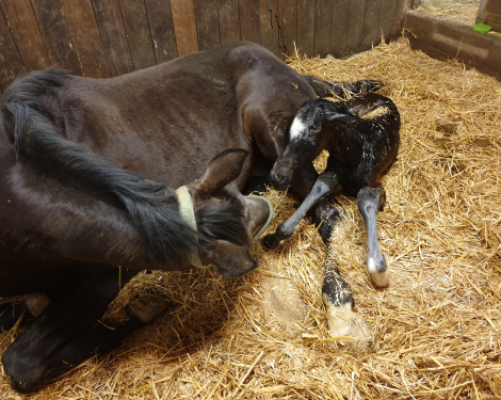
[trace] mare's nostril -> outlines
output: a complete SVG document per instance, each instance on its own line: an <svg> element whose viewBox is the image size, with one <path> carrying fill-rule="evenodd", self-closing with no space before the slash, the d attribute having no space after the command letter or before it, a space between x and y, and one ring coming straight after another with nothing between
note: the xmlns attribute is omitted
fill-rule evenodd
<svg viewBox="0 0 501 400"><path fill-rule="evenodd" d="M276 176L276 181L279 183L286 180L287 176L287 175L280 174Z"/></svg>

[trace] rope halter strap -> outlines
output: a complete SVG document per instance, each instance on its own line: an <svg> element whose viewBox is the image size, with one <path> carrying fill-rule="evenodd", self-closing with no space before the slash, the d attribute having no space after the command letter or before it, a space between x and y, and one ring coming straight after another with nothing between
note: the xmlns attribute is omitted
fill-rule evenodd
<svg viewBox="0 0 501 400"><path fill-rule="evenodd" d="M182 220L196 232L197 228L194 210L193 200L187 186L180 186L176 191L178 199L179 210ZM193 266L204 269L210 267L204 265L201 261L197 253L197 249L190 255L190 262ZM198 238L195 232L196 241L198 245Z"/></svg>

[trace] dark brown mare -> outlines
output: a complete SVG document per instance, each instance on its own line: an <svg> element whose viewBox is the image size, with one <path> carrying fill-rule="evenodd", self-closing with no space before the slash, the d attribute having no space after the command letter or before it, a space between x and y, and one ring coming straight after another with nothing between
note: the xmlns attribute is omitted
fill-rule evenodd
<svg viewBox="0 0 501 400"><path fill-rule="evenodd" d="M101 353L115 347L124 336L151 318L132 313L130 322L110 330L96 323L118 291L119 266L123 267L122 284L127 282L135 271L144 269L181 270L191 268L194 252L206 264L213 263L224 276L240 276L257 266L248 251L250 237L270 214L265 201L243 198L240 193L249 175L265 176L285 146L291 122L305 101L333 91L342 94L344 89L359 91L379 86L378 82L361 81L353 85L323 83L300 75L266 50L254 44L239 43L189 56L113 79L97 80L72 76L57 70L35 72L13 83L1 99L3 121L0 131L0 296L13 296L35 292L48 294L52 302L33 323L4 353L2 359L4 369L19 391L31 391L56 378L96 352ZM187 184L195 203L196 232L180 217L177 194L171 189ZM320 232L328 239L336 211L326 202L321 202L311 211L316 223L324 222ZM306 166L291 184L296 194L304 198L318 177L312 166ZM5 305L0 322L5 329L13 324L17 313Z"/></svg>

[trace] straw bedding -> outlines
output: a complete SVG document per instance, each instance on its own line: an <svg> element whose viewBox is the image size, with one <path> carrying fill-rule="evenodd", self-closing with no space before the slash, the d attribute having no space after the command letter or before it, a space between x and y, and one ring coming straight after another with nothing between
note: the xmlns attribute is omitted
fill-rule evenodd
<svg viewBox="0 0 501 400"><path fill-rule="evenodd" d="M109 317L117 318L125 301L151 296L173 301L171 311L127 339L119 349L106 356L90 360L59 381L29 398L38 399L489 399L501 398L501 183L499 179L501 84L457 62L441 63L411 49L403 39L344 60L294 58L289 61L296 70L331 80L380 79L387 83L384 93L394 99L402 114L402 143L399 157L386 178L387 202L385 211L378 214L380 243L389 265L391 280L389 288L375 291L365 271L367 250L365 229L354 199L339 198L348 216L332 239L340 269L353 287L359 313L370 323L374 340L367 352L356 352L329 338L321 295L323 266L326 250L309 221L301 223L294 238L282 244L276 252L268 253L258 246L254 251L261 268L237 280L220 278L215 271L195 271L188 273L154 273L138 278L122 293ZM267 195L274 203L277 215L271 230L293 213L296 202L284 193L271 191ZM20 398L4 382L0 382L0 399ZM4 350L14 334L0 336L0 351Z"/></svg>
<svg viewBox="0 0 501 400"><path fill-rule="evenodd" d="M481 1L479 0L421 0L421 6L414 12L427 14L438 19L447 19L456 21L470 25L474 24L477 16Z"/></svg>

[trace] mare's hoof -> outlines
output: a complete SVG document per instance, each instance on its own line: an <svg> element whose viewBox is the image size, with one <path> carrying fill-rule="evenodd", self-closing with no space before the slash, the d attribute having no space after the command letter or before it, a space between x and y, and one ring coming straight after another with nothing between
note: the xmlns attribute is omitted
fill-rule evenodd
<svg viewBox="0 0 501 400"><path fill-rule="evenodd" d="M268 234L263 238L261 242L265 248L269 250L273 250L277 248L281 241L282 240L278 238L276 234Z"/></svg>
<svg viewBox="0 0 501 400"><path fill-rule="evenodd" d="M338 343L342 345L357 351L368 351L372 345L373 341L370 330L370 326L358 313L354 311L351 302L336 306L329 302L325 295L324 297L324 303L326 307L329 331L331 336L339 339Z"/></svg>

